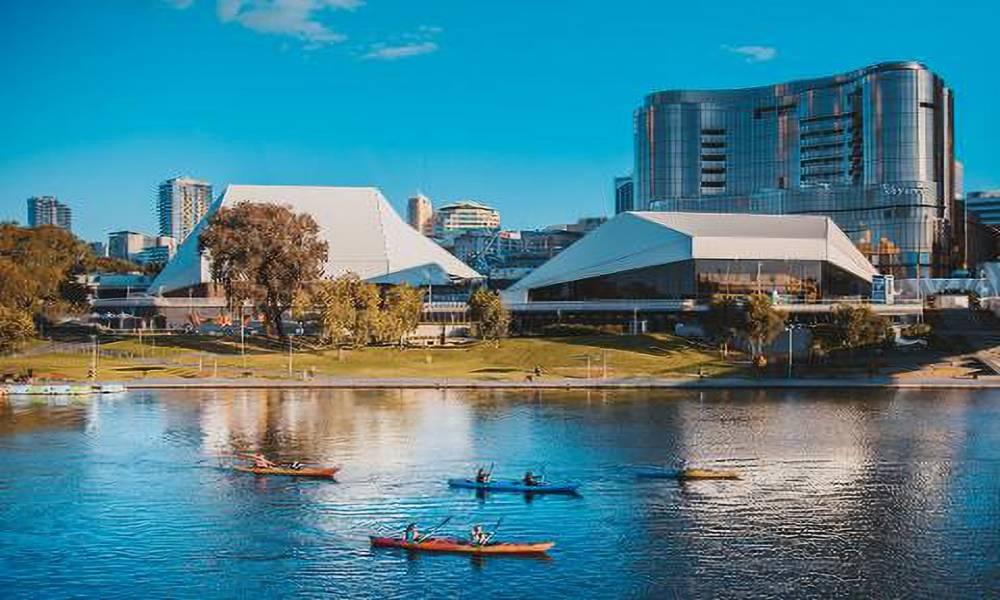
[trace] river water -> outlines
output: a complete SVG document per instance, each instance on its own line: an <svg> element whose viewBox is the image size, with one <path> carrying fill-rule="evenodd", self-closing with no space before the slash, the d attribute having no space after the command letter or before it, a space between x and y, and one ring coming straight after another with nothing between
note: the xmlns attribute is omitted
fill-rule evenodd
<svg viewBox="0 0 1000 600"><path fill-rule="evenodd" d="M1000 391L487 392L399 390L395 391L141 391L97 399L0 402L0 597L312 597L367 598L464 597L634 598L859 596L879 597L977 598L1000 594ZM400 530L411 519L429 527L451 516L443 532L462 534L471 523L483 523L504 540L555 540L548 560L417 554L369 548L368 535ZM543 470L549 479L583 481L579 498L489 494L449 489L444 482L494 462L497 475L517 476L526 469ZM258 477L227 470L227 454L253 448L281 458L343 464L337 483ZM741 470L742 481L678 482L636 479L632 468L679 461Z"/></svg>

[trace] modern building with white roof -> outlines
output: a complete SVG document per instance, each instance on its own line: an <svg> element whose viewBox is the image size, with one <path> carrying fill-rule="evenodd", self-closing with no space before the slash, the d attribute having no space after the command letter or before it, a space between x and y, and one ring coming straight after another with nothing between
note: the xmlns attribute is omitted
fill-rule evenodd
<svg viewBox="0 0 1000 600"><path fill-rule="evenodd" d="M507 289L502 296L508 304L567 302L690 300L703 301L715 294L744 294L760 291L805 301L852 296L868 296L875 269L831 219L823 216L689 213L667 212L625 212L615 217Z"/></svg>
<svg viewBox="0 0 1000 600"><path fill-rule="evenodd" d="M335 277L351 271L369 282L384 284L408 283L412 285L448 285L481 278L479 274L404 222L376 187L271 186L251 185L231 185L210 208L206 216L178 249L174 257L150 285L149 293L156 295L185 295L192 289L195 296L204 295L211 278L208 258L200 251L198 238L209 218L221 208L234 206L244 202L277 204L289 207L293 212L310 214L319 225L320 235L330 245L324 275Z"/></svg>

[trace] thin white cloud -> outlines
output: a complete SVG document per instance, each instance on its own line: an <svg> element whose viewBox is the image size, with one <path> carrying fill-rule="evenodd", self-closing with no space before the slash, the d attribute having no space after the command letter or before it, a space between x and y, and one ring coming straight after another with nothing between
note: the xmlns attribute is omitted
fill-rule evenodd
<svg viewBox="0 0 1000 600"><path fill-rule="evenodd" d="M777 48L770 46L749 45L735 47L727 46L723 46L723 49L735 54L743 56L749 63L764 62L772 60L777 57Z"/></svg>
<svg viewBox="0 0 1000 600"><path fill-rule="evenodd" d="M429 41L424 42L396 45L383 45L379 44L373 45L370 51L361 57L366 60L376 60L389 61L432 53L438 50L438 46L435 42Z"/></svg>
<svg viewBox="0 0 1000 600"><path fill-rule="evenodd" d="M392 61L436 52L440 48L434 38L444 30L439 26L421 25L416 30L405 33L388 42L382 42L369 45L367 50L360 55L363 60L369 60Z"/></svg>

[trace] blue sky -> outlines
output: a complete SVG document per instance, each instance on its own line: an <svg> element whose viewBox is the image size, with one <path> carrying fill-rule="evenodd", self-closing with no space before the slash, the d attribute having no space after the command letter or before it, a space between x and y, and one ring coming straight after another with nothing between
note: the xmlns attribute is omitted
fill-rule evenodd
<svg viewBox="0 0 1000 600"><path fill-rule="evenodd" d="M28 195L55 194L73 207L77 233L92 241L120 228L154 231L154 190L158 181L180 173L213 181L219 191L225 183L376 185L400 208L409 194L419 188L438 202L470 197L500 207L505 227L536 227L611 211L610 178L631 168L631 112L645 94L656 89L738 87L834 73L885 60L914 59L926 62L956 90L957 148L966 170L966 190L1000 186L1000 126L996 117L1000 80L996 75L995 10L988 2L912 2L844 1L811 9L806 2L528 1L428 0L7 0L0 3L0 78L0 220L22 220Z"/></svg>

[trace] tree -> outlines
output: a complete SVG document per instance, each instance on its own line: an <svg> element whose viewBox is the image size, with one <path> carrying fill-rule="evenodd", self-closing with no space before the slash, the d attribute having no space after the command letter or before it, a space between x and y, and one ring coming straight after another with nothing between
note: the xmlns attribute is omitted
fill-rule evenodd
<svg viewBox="0 0 1000 600"><path fill-rule="evenodd" d="M762 356L764 346L774 340L784 328L787 316L782 312L774 308L771 298L767 294L757 293L748 297L745 309L745 315L740 327L741 332L750 343L753 357Z"/></svg>
<svg viewBox="0 0 1000 600"><path fill-rule="evenodd" d="M0 305L26 312L33 317L52 316L84 310L86 297L85 288L75 280L75 276L86 272L87 260L93 255L88 247L66 230L51 226L43 226L35 228L22 228L12 223L0 224Z"/></svg>
<svg viewBox="0 0 1000 600"><path fill-rule="evenodd" d="M723 358L727 358L730 344L738 335L745 316L734 298L721 294L717 294L712 297L708 310L702 318L702 324L706 332L712 340L719 344Z"/></svg>
<svg viewBox="0 0 1000 600"><path fill-rule="evenodd" d="M339 346L349 339L357 346L365 346L381 335L383 317L381 307L382 300L377 285L362 281L358 275L348 272L336 278L318 282L313 286L312 301L317 306L325 337L330 343Z"/></svg>
<svg viewBox="0 0 1000 600"><path fill-rule="evenodd" d="M875 313L869 305L855 306L842 304L835 307L832 312L832 318L831 341L838 347L851 350L858 348L877 345L893 338L893 333L888 319Z"/></svg>
<svg viewBox="0 0 1000 600"><path fill-rule="evenodd" d="M319 238L319 227L309 214L295 214L287 207L271 204L243 202L232 208L222 208L211 217L206 228L199 236L200 247L210 255L212 279L221 284L231 309L251 299L260 305L269 325L277 335L284 336L282 318L306 284L320 279L328 252L328 244Z"/></svg>
<svg viewBox="0 0 1000 600"><path fill-rule="evenodd" d="M507 335L510 322L510 317L509 313L502 303L498 294L483 287L479 287L471 296L468 302L470 319L476 324L478 336L484 340L494 340L498 346L501 338Z"/></svg>
<svg viewBox="0 0 1000 600"><path fill-rule="evenodd" d="M18 344L31 337L34 333L34 325L30 314L23 311L2 306L0 306L0 352L7 352L15 348Z"/></svg>
<svg viewBox="0 0 1000 600"><path fill-rule="evenodd" d="M423 308L423 290L402 283L389 288L384 297L383 302L382 329L385 335L385 341L397 342L402 348L404 338L418 328Z"/></svg>

